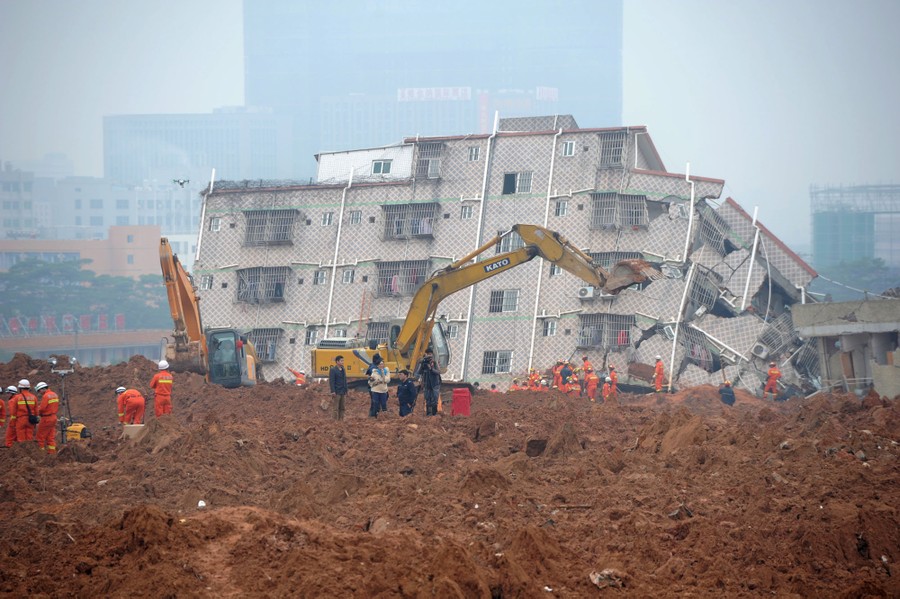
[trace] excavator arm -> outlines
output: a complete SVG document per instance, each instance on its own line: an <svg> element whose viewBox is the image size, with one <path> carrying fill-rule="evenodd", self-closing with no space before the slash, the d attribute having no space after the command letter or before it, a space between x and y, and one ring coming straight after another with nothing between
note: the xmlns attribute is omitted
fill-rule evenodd
<svg viewBox="0 0 900 599"><path fill-rule="evenodd" d="M181 371L192 371L205 373L207 366L207 345L201 321L199 306L200 299L190 277L172 251L167 238L161 238L159 250L161 268L174 327L173 333L174 343L166 348L166 357L173 369Z"/></svg>
<svg viewBox="0 0 900 599"><path fill-rule="evenodd" d="M574 246L561 234L537 225L513 225L511 231L497 236L467 255L437 272L421 286L414 296L404 323L396 340L395 347L405 356L411 347L410 364L416 365L427 348L435 321L435 316L439 303L450 295L529 261L539 255L592 285L614 295L630 285L646 280L651 270L649 264L641 260L628 260L616 264L611 273L594 265L590 256ZM494 247L502 237L514 231L523 239L524 247L494 256L489 260L471 261Z"/></svg>

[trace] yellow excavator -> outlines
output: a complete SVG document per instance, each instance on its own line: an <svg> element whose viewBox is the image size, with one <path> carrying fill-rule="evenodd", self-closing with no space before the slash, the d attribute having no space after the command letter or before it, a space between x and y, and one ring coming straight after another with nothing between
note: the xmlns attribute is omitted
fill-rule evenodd
<svg viewBox="0 0 900 599"><path fill-rule="evenodd" d="M177 257L172 251L167 238L161 238L159 250L161 267L174 326L173 341L165 340L164 355L172 370L180 372L194 372L206 375L207 381L228 388L256 385L258 372L258 361L254 345L235 329L223 328L203 329L199 306L200 298L189 274L185 271Z"/></svg>
<svg viewBox="0 0 900 599"><path fill-rule="evenodd" d="M619 261L610 272L594 265L590 256L573 245L561 234L538 225L516 224L508 231L495 237L472 252L433 274L415 293L405 319L391 324L388 343L366 345L363 340L345 339L323 339L312 352L312 371L317 376L326 376L337 355L343 355L348 382L359 384L367 380L365 373L375 353L379 353L393 373L401 369L414 370L427 349L432 349L442 371L446 371L451 358L444 329L435 317L440 302L450 295L527 262L539 256L577 276L589 284L609 294L616 294L631 285L648 280L655 271L646 261L638 259ZM503 237L513 233L518 234L524 243L522 247L477 262L478 257L496 247Z"/></svg>

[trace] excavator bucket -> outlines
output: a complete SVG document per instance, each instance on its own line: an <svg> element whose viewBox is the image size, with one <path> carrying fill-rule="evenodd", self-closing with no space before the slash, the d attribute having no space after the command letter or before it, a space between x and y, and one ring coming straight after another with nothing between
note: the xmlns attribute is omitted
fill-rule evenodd
<svg viewBox="0 0 900 599"><path fill-rule="evenodd" d="M196 341L188 343L186 347L187 351L176 351L176 344L167 344L165 350L165 357L169 364L170 370L176 372L191 372L204 375L208 372L205 366L206 361L201 353L201 343Z"/></svg>
<svg viewBox="0 0 900 599"><path fill-rule="evenodd" d="M640 259L627 259L619 262L614 265L611 270L604 286L604 291L611 294L615 294L631 285L660 277L660 273L653 268L647 261Z"/></svg>

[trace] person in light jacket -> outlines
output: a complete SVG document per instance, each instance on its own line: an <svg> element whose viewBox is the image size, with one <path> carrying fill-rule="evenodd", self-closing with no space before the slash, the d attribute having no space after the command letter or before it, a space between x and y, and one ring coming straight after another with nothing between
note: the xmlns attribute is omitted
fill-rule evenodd
<svg viewBox="0 0 900 599"><path fill-rule="evenodd" d="M377 353L373 359L371 372L369 379L369 384L371 392L371 400L369 416L375 419L379 412L387 412L388 385L391 378L390 370L385 366L381 357Z"/></svg>

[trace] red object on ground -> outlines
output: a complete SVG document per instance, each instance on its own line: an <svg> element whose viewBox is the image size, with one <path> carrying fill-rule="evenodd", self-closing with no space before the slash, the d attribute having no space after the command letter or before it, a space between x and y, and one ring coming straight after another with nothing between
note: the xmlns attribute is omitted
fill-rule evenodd
<svg viewBox="0 0 900 599"><path fill-rule="evenodd" d="M466 416L470 416L471 396L469 389L465 388L458 388L453 390L452 401L451 416L459 415Z"/></svg>

